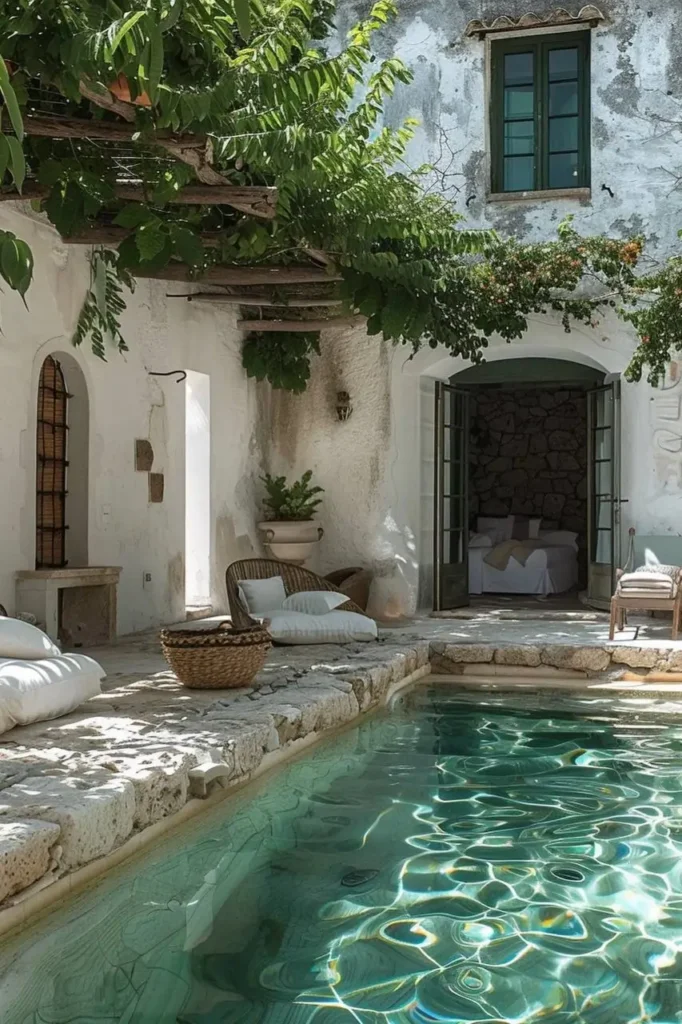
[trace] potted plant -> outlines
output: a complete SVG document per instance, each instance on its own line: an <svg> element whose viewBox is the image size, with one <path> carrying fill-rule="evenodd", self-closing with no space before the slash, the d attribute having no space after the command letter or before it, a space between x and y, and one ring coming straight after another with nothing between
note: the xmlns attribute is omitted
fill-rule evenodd
<svg viewBox="0 0 682 1024"><path fill-rule="evenodd" d="M322 500L318 495L324 492L322 487L311 486L312 470L307 470L300 479L289 485L285 476L275 477L268 473L261 478L265 486L266 494L263 502L266 519L258 525L264 536L265 541L273 557L279 560L299 565L303 564L310 555L315 544L321 540L324 531L314 519L315 513Z"/></svg>

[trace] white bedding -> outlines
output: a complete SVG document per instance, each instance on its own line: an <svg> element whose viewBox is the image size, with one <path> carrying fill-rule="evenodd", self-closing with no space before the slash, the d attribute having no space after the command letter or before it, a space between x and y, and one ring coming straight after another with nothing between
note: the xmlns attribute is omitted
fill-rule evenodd
<svg viewBox="0 0 682 1024"><path fill-rule="evenodd" d="M545 595L566 592L578 584L577 546L573 544L548 544L531 552L524 567L514 557L510 557L506 570L500 571L487 564L484 557L490 553L490 546L479 546L475 543L469 547L469 590L471 594L493 593Z"/></svg>

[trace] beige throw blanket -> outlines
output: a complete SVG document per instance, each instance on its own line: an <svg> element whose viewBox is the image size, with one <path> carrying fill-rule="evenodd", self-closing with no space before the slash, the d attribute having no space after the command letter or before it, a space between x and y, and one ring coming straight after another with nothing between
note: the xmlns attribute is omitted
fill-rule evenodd
<svg viewBox="0 0 682 1024"><path fill-rule="evenodd" d="M541 539L532 539L520 540L512 539L501 543L492 548L484 558L485 563L500 571L505 571L511 558L515 559L520 565L525 567L527 561L534 551L548 547L547 543Z"/></svg>

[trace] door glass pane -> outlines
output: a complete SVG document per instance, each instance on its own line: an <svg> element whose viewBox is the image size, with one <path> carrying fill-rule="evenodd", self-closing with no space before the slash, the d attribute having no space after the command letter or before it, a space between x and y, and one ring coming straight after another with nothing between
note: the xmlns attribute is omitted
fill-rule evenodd
<svg viewBox="0 0 682 1024"><path fill-rule="evenodd" d="M549 88L549 116L564 115L578 114L578 81L566 82L550 83Z"/></svg>
<svg viewBox="0 0 682 1024"><path fill-rule="evenodd" d="M534 161L534 156L524 156L520 157L504 157L504 191L526 191L533 190L535 186Z"/></svg>
<svg viewBox="0 0 682 1024"><path fill-rule="evenodd" d="M550 154L549 159L549 173L548 188L570 188L577 187L579 181L578 160L578 153L563 153L561 154Z"/></svg>
<svg viewBox="0 0 682 1024"><path fill-rule="evenodd" d="M552 153L578 151L578 117L568 117L554 118L549 120L549 152Z"/></svg>
<svg viewBox="0 0 682 1024"><path fill-rule="evenodd" d="M534 88L531 84L526 86L521 86L505 87L504 94L504 114L505 118L525 118L532 117L534 112Z"/></svg>
<svg viewBox="0 0 682 1024"><path fill-rule="evenodd" d="M562 49L550 50L548 59L549 75L549 81L577 79L578 75L578 52L577 48L572 48L568 49Z"/></svg>
<svg viewBox="0 0 682 1024"><path fill-rule="evenodd" d="M526 121L511 121L506 123L504 129L504 156L519 155L532 155L534 151L535 132L533 120Z"/></svg>
<svg viewBox="0 0 682 1024"><path fill-rule="evenodd" d="M505 85L523 85L532 84L533 80L534 66L534 55L531 53L507 54L504 61L504 81Z"/></svg>

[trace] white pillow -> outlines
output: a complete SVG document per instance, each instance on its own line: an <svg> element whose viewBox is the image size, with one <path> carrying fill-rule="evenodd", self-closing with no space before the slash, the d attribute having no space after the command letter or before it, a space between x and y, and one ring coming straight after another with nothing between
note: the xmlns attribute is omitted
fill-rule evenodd
<svg viewBox="0 0 682 1024"><path fill-rule="evenodd" d="M552 546L563 546L572 547L577 550L577 546L578 534L571 531L540 531L539 535L539 539L545 543Z"/></svg>
<svg viewBox="0 0 682 1024"><path fill-rule="evenodd" d="M471 533L469 539L469 549L482 548L490 548L493 544L492 538L487 534L475 533Z"/></svg>
<svg viewBox="0 0 682 1024"><path fill-rule="evenodd" d="M324 615L350 600L345 594L330 591L307 591L290 595L283 603L282 608L287 610L305 613L309 615Z"/></svg>
<svg viewBox="0 0 682 1024"><path fill-rule="evenodd" d="M276 642L289 645L304 644L341 644L355 642L365 642L377 639L377 627L375 621L358 613L335 610L316 616L294 611L280 611L269 617L267 628L269 633Z"/></svg>
<svg viewBox="0 0 682 1024"><path fill-rule="evenodd" d="M21 620L9 617L0 617L0 658L14 658L36 660L48 658L60 655L60 650L46 634L35 626Z"/></svg>
<svg viewBox="0 0 682 1024"><path fill-rule="evenodd" d="M494 544L502 543L511 539L514 523L514 516L508 516L506 517L479 517L477 521L477 532L488 535Z"/></svg>
<svg viewBox="0 0 682 1024"><path fill-rule="evenodd" d="M532 518L528 520L529 526L528 535L529 539L537 539L540 534L540 530L542 522L542 518Z"/></svg>
<svg viewBox="0 0 682 1024"><path fill-rule="evenodd" d="M93 696L101 692L101 681L106 674L101 666L91 658L77 653L34 661L0 658L0 734L18 725L26 725L33 722L53 719L68 713Z"/></svg>
<svg viewBox="0 0 682 1024"><path fill-rule="evenodd" d="M265 579L247 580L238 581L238 585L240 597L248 612L253 615L260 615L281 608L287 596L281 575Z"/></svg>

